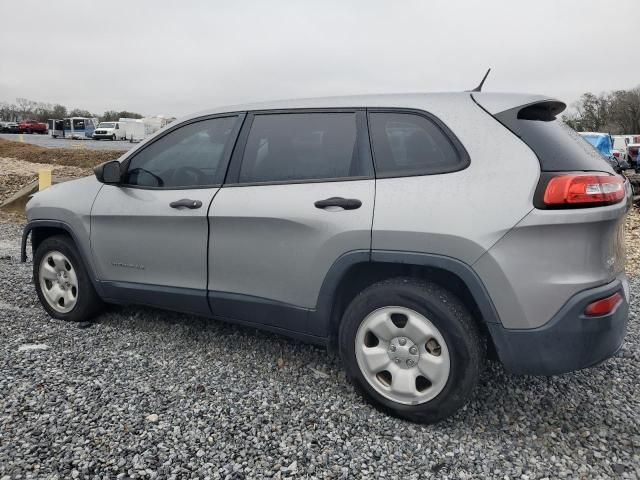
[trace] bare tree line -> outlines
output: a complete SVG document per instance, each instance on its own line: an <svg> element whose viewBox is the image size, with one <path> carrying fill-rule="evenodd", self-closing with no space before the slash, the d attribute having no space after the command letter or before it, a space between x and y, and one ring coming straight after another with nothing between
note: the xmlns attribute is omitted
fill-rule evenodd
<svg viewBox="0 0 640 480"><path fill-rule="evenodd" d="M590 92L585 93L572 105L573 111L567 113L562 116L563 121L578 131L592 131L605 132L613 134L640 134L640 86L630 90L619 90L597 95ZM141 114L135 112L107 110L101 116L79 108L68 109L64 105L33 101L25 98L17 98L15 103L0 102L0 120L11 121L30 119L40 121L45 121L51 118L61 118L77 116L84 117L96 117L103 121L112 121L121 118L143 118Z"/></svg>
<svg viewBox="0 0 640 480"><path fill-rule="evenodd" d="M630 90L619 90L597 95L589 92L582 95L579 100L572 105L573 111L562 116L563 121L578 131L586 131L601 132L613 134L640 134L640 86Z"/></svg>
<svg viewBox="0 0 640 480"><path fill-rule="evenodd" d="M70 110L64 105L35 101L24 98L17 98L14 103L0 102L0 120L8 121L31 120L36 120L41 122L45 122L49 119L61 119L67 117L96 117L103 121L112 121L121 118L141 118L144 116L136 112L107 110L101 115L97 115L84 109L74 108Z"/></svg>

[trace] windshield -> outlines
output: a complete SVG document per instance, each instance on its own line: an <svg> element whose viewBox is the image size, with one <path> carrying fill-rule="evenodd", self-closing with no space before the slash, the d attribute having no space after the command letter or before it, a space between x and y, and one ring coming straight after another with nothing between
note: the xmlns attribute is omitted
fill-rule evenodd
<svg viewBox="0 0 640 480"><path fill-rule="evenodd" d="M107 122L108 123L103 122L98 125L98 128L115 128L115 123L111 123Z"/></svg>

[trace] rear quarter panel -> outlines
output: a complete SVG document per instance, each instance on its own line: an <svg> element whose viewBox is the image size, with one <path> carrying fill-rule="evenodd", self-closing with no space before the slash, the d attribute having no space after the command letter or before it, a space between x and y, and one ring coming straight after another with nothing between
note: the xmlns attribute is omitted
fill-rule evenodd
<svg viewBox="0 0 640 480"><path fill-rule="evenodd" d="M515 136L475 104L469 95L443 99L436 98L424 104L410 106L430 112L441 120L457 137L468 152L470 163L466 169L452 173L424 176L378 179L376 183L376 199L372 238L372 249L397 250L428 253L449 256L471 265L533 208L532 199L540 173L539 163L533 152Z"/></svg>

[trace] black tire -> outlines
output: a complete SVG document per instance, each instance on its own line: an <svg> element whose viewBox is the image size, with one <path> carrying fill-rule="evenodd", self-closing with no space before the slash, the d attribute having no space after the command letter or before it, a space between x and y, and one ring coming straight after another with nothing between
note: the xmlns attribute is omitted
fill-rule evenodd
<svg viewBox="0 0 640 480"><path fill-rule="evenodd" d="M55 235L42 241L34 253L33 266L34 281L38 297L43 307L51 317L71 322L87 321L96 315L103 309L104 305L94 288L90 278L74 243L70 237L65 235ZM66 313L58 312L49 305L43 294L39 279L39 270L41 263L48 253L54 251L59 251L68 258L78 280L78 290L76 303L72 310Z"/></svg>
<svg viewBox="0 0 640 480"><path fill-rule="evenodd" d="M365 399L384 412L413 422L426 423L434 423L449 417L469 400L478 382L485 356L485 345L477 326L464 304L449 291L436 284L413 278L400 277L379 282L365 289L350 303L343 316L339 331L339 349L348 377L358 391ZM361 323L372 311L389 306L403 307L411 309L428 318L440 332L446 342L450 357L450 372L444 388L433 399L417 405L409 405L393 401L383 396L371 386L360 369L356 359L356 334Z"/></svg>
<svg viewBox="0 0 640 480"><path fill-rule="evenodd" d="M116 140L116 136L114 133L111 138L112 141L115 141Z"/></svg>

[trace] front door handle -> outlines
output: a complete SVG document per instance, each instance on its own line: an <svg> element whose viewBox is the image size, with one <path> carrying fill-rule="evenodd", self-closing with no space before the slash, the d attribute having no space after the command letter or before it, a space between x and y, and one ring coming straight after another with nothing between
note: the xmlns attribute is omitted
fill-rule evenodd
<svg viewBox="0 0 640 480"><path fill-rule="evenodd" d="M347 199L340 197L333 197L323 200L316 201L314 204L316 208L323 209L330 207L340 207L346 210L352 210L360 208L362 204L361 200L355 199Z"/></svg>
<svg viewBox="0 0 640 480"><path fill-rule="evenodd" d="M202 206L202 202L199 200L185 199L181 199L170 203L170 207L178 209L181 208L197 209Z"/></svg>

